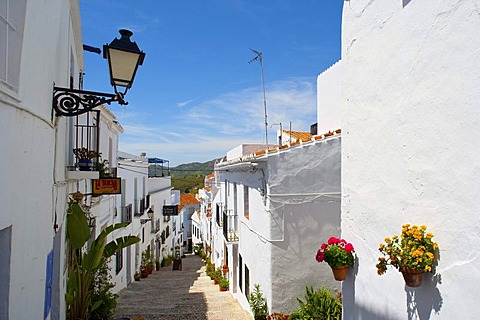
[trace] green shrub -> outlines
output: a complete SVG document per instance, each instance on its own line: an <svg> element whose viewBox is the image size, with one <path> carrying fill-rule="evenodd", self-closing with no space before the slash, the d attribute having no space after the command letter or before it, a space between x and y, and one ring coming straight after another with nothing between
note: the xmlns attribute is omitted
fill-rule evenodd
<svg viewBox="0 0 480 320"><path fill-rule="evenodd" d="M206 253L204 249L202 248L200 248L199 251L199 255L201 259L205 259L206 257Z"/></svg>
<svg viewBox="0 0 480 320"><path fill-rule="evenodd" d="M90 315L90 319L112 319L115 312L116 306L116 299L118 295L112 293L111 290L115 285L111 282L112 278L110 271L111 269L108 264L110 259L103 261L99 269L95 274L94 279L92 286L93 295L92 296L92 304L98 306Z"/></svg>
<svg viewBox="0 0 480 320"><path fill-rule="evenodd" d="M206 265L206 273L213 281L214 277L215 267L212 263Z"/></svg>
<svg viewBox="0 0 480 320"><path fill-rule="evenodd" d="M260 290L260 285L258 284L254 284L254 288L252 293L248 296L248 301L251 309L253 313L255 319L265 319L268 314L268 310L267 301Z"/></svg>
<svg viewBox="0 0 480 320"><path fill-rule="evenodd" d="M312 287L306 287L305 302L298 298L297 299L301 305L296 311L291 314L290 319L308 320L312 319L323 320L341 320L342 316L342 304L340 300L335 298L330 291L323 287L315 292Z"/></svg>
<svg viewBox="0 0 480 320"><path fill-rule="evenodd" d="M223 274L220 268L217 268L213 273L213 278L217 280L219 280L223 278Z"/></svg>

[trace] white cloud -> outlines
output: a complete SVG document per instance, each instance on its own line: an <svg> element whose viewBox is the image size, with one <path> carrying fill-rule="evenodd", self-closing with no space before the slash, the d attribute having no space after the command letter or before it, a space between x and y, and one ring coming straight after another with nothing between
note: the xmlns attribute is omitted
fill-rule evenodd
<svg viewBox="0 0 480 320"><path fill-rule="evenodd" d="M178 102L177 105L179 107L184 107L194 101L192 98L191 100L187 100L182 102Z"/></svg>
<svg viewBox="0 0 480 320"><path fill-rule="evenodd" d="M125 130L120 139L120 147L122 151L138 154L145 151L150 156L170 160L172 165L195 161L203 162L224 156L227 151L243 143L263 143L265 129L263 95L261 88L247 88L238 91L222 94L213 99L192 103L188 101L191 105L172 115L168 121L162 121L162 116L152 115L141 117L127 117L122 125ZM269 143L275 143L276 130L278 126L271 128L271 124L282 123L284 129L288 128L290 120L292 124L292 130L301 131L309 131L310 125L316 122L316 91L315 79L291 79L270 84L266 89ZM141 121L141 125L129 121Z"/></svg>

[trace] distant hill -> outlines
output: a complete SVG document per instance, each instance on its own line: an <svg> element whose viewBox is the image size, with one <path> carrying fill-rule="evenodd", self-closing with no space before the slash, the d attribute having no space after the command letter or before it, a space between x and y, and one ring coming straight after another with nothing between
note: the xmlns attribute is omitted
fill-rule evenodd
<svg viewBox="0 0 480 320"><path fill-rule="evenodd" d="M214 164L217 159L216 159L202 163L196 162L188 163L179 165L175 167L170 168L170 172L172 180L172 185L176 190L180 190L182 194L183 193L197 193L198 189L203 188L204 180L205 176L213 173L214 169Z"/></svg>

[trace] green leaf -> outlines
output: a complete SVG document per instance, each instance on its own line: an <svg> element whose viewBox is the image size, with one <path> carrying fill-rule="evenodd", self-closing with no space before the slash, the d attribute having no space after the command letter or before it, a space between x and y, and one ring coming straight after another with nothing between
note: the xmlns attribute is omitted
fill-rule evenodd
<svg viewBox="0 0 480 320"><path fill-rule="evenodd" d="M82 265L85 270L89 272L95 272L99 266L103 257L103 254L105 246L105 238L100 238L100 236L92 242L92 243L89 249L85 254L82 260Z"/></svg>
<svg viewBox="0 0 480 320"><path fill-rule="evenodd" d="M100 300L101 301L98 301L94 304L93 305L90 310L90 312L92 312L96 310L96 309L104 302Z"/></svg>
<svg viewBox="0 0 480 320"><path fill-rule="evenodd" d="M87 220L83 211L80 206L76 203L71 203L67 211L67 237L73 249L79 249L83 247L88 240L90 236L90 231Z"/></svg>
<svg viewBox="0 0 480 320"><path fill-rule="evenodd" d="M129 235L129 236L120 237L114 240L113 240L106 245L104 250L103 255L104 258L108 258L115 254L118 251L124 248L134 244L140 242L141 239L135 236L133 236Z"/></svg>

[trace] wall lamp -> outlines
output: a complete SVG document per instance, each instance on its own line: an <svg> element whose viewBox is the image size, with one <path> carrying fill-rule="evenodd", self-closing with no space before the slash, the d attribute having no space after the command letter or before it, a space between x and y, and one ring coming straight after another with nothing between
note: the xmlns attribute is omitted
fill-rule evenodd
<svg viewBox="0 0 480 320"><path fill-rule="evenodd" d="M141 224L145 224L147 222L152 220L154 211L153 212L152 208L149 208L147 211L147 213L148 219L140 219Z"/></svg>
<svg viewBox="0 0 480 320"><path fill-rule="evenodd" d="M109 104L112 102L117 102L121 105L129 104L124 99L126 92L132 86L138 66L143 64L145 53L140 50L136 43L131 41L130 38L133 34L131 31L123 29L118 31L121 35L120 39L116 38L109 44L103 46L103 57L108 61L110 76L110 83L114 88L115 94L80 90L58 87L54 87L53 100L53 108L57 116L76 116L90 111L101 104ZM119 87L123 87L124 91L122 92Z"/></svg>

